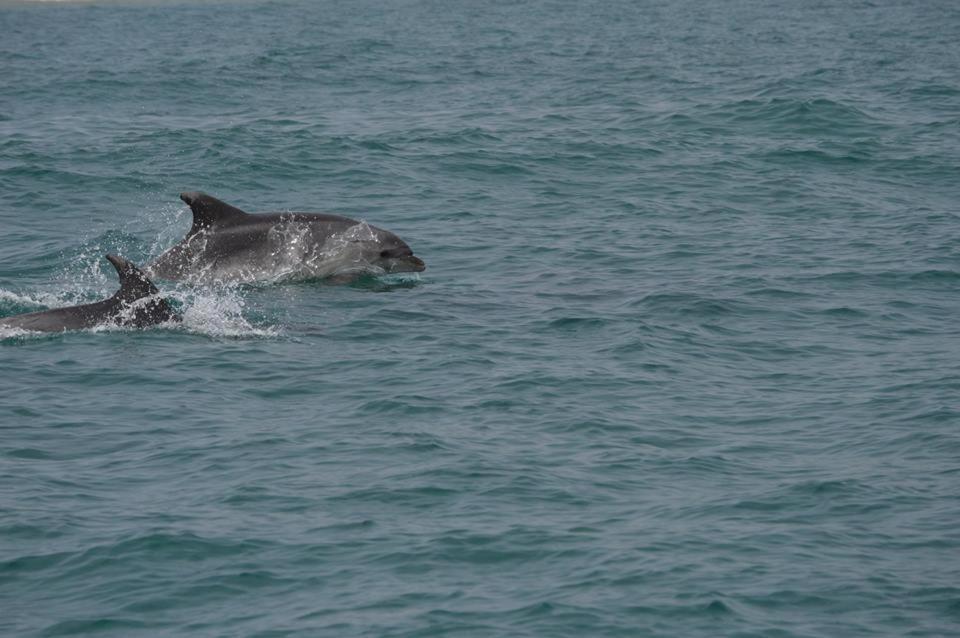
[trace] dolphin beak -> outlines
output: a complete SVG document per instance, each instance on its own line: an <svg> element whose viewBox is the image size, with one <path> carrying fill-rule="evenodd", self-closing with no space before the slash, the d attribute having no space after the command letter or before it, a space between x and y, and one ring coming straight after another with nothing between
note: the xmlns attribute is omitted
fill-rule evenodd
<svg viewBox="0 0 960 638"><path fill-rule="evenodd" d="M411 254L408 258L412 267L414 272L423 272L426 268L425 262L421 259Z"/></svg>

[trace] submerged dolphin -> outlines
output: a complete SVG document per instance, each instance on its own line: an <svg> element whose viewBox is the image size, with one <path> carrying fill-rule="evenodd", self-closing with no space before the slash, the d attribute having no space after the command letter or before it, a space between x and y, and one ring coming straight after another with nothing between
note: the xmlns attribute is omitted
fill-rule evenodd
<svg viewBox="0 0 960 638"><path fill-rule="evenodd" d="M98 302L7 317L0 319L0 326L35 331L54 332L89 328L100 325L115 325L141 327L181 319L163 298L157 297L159 291L137 267L126 259L112 255L105 255L118 272L121 286L119 291L108 299Z"/></svg>
<svg viewBox="0 0 960 638"><path fill-rule="evenodd" d="M198 192L185 192L179 196L192 210L194 223L184 239L161 255L145 269L152 276L173 280L252 281L285 277L304 278L331 278L337 281L347 281L365 273L423 272L425 265L400 238L388 231L338 215L293 212L286 213L249 214L209 195Z"/></svg>

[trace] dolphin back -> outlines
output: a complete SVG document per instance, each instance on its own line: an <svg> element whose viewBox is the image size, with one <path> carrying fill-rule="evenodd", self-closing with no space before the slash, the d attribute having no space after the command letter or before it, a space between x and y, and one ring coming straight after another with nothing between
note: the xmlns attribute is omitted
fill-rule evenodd
<svg viewBox="0 0 960 638"><path fill-rule="evenodd" d="M159 292L150 280L131 262L121 257L108 254L106 257L116 269L120 280L120 288L112 297L98 302L7 317L0 319L0 326L40 332L57 332L90 328L100 325L117 325L135 327L144 327L170 321L179 321L180 317L167 301L159 296Z"/></svg>

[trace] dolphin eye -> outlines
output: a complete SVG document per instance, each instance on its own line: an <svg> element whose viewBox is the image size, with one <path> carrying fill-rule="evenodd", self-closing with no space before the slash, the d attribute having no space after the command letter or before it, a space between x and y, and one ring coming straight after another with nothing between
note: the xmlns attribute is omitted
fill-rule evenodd
<svg viewBox="0 0 960 638"><path fill-rule="evenodd" d="M382 250L379 255L380 255L381 258L385 258L389 257L390 253L390 251L388 250Z"/></svg>

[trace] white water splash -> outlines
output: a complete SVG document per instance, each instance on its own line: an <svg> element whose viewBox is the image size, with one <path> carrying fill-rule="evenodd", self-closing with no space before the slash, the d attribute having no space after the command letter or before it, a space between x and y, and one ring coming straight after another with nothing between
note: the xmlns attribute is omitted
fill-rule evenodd
<svg viewBox="0 0 960 638"><path fill-rule="evenodd" d="M37 310L52 306L49 294L38 293L32 296L19 294L6 290L0 289L0 303L7 303L22 306L37 306Z"/></svg>
<svg viewBox="0 0 960 638"><path fill-rule="evenodd" d="M73 286L68 287L58 286L55 290L41 290L28 293L18 293L0 289L0 308L8 306L27 306L24 310L17 309L18 314L22 313L39 311L92 302L111 296L113 291L106 295L97 297L95 293L91 293Z"/></svg>
<svg viewBox="0 0 960 638"><path fill-rule="evenodd" d="M29 338L41 335L43 333L25 330L21 328L8 326L0 325L0 340Z"/></svg>
<svg viewBox="0 0 960 638"><path fill-rule="evenodd" d="M167 296L181 306L182 321L179 325L180 329L193 333L216 337L275 337L281 334L280 328L272 326L254 326L243 315L246 305L238 287L192 288L181 286Z"/></svg>
<svg viewBox="0 0 960 638"><path fill-rule="evenodd" d="M159 255L181 240L191 227L192 214L187 206L170 203L162 206L159 210L146 212L145 217L148 224L144 224L142 219L137 220L138 226L150 225L159 229L149 245L148 254L154 256Z"/></svg>

